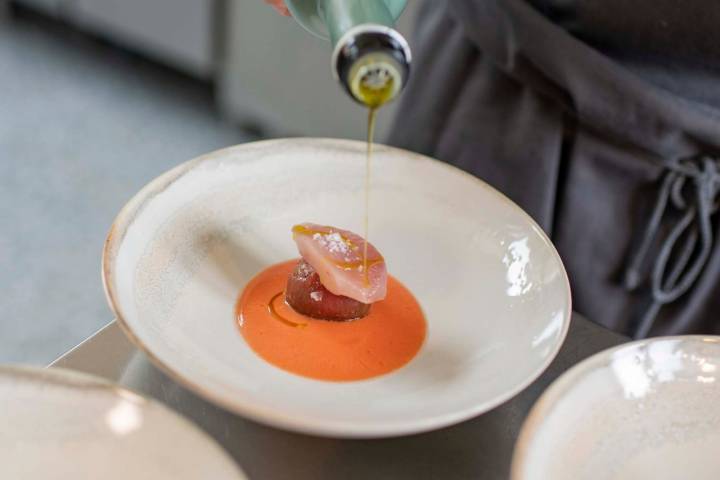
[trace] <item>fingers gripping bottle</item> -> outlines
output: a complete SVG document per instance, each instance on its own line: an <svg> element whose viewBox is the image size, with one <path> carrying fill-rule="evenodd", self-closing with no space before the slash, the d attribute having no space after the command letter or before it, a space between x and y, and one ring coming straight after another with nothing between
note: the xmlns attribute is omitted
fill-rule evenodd
<svg viewBox="0 0 720 480"><path fill-rule="evenodd" d="M285 0L293 17L307 30L316 35L330 40L332 46L332 69L335 77L354 100L371 108L375 108L395 98L406 84L410 70L411 54L407 41L392 27L406 5L406 0Z"/></svg>

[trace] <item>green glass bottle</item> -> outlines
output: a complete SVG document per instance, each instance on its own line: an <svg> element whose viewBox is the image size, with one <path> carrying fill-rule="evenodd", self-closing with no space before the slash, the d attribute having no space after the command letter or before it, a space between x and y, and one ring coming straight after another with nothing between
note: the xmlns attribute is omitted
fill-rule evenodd
<svg viewBox="0 0 720 480"><path fill-rule="evenodd" d="M332 69L335 76L352 98L362 104L375 108L395 98L406 84L410 70L411 54L407 41L393 27L408 0L286 0L286 4L294 18L306 29L316 35L330 40L332 46Z"/></svg>

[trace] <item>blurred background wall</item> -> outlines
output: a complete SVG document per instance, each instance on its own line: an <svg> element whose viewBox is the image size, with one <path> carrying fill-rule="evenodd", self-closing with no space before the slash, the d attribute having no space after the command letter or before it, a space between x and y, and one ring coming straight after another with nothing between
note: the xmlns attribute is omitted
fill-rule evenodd
<svg viewBox="0 0 720 480"><path fill-rule="evenodd" d="M113 218L125 202L147 182L172 166L211 150L264 137L306 135L364 139L366 112L347 98L330 74L330 45L304 31L291 19L281 17L259 0L0 0L0 362L48 363L111 320L102 289L99 271L102 244ZM392 105L380 113L377 138L384 139L394 113ZM411 0L398 28L409 36L417 1Z"/></svg>
<svg viewBox="0 0 720 480"><path fill-rule="evenodd" d="M330 46L327 42L308 33L293 20L279 16L261 0L15 0L16 4L32 7L81 30L112 41L121 46L195 77L212 82L215 87L217 106L227 119L243 127L261 130L268 135L326 136L364 139L366 115L341 90L330 74ZM398 29L409 38L418 3L411 0L398 25ZM394 117L395 106L390 104L378 120L378 138L384 138Z"/></svg>

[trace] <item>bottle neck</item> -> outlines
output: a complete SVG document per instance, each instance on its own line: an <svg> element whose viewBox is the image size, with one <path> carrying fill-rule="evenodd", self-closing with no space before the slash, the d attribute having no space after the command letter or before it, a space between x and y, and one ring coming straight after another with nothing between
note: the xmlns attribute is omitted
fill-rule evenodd
<svg viewBox="0 0 720 480"><path fill-rule="evenodd" d="M362 104L375 108L394 99L404 87L409 76L411 57L410 49L402 36L390 27L371 24L363 24L351 28L338 40L333 53L333 69L336 77L353 99Z"/></svg>
<svg viewBox="0 0 720 480"><path fill-rule="evenodd" d="M395 20L385 0L319 0L317 3L318 15L324 20L332 45L336 46L339 40L349 31L358 25L373 24L392 28Z"/></svg>

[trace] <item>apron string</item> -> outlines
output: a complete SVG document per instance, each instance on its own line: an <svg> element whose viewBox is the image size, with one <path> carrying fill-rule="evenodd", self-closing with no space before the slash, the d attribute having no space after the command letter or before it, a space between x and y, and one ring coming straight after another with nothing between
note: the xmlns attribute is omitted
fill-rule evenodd
<svg viewBox="0 0 720 480"><path fill-rule="evenodd" d="M634 333L634 338L643 338L648 334L662 306L675 301L689 290L700 275L712 252L713 240L711 217L718 209L717 195L720 188L720 174L717 160L705 156L666 164L667 172L663 180L653 211L638 248L625 271L624 286L629 291L636 290L643 282L643 266L646 262L651 247L655 242L669 204L682 213L661 245L650 272L652 302L642 316ZM691 191L689 202L683 195L687 190Z"/></svg>

